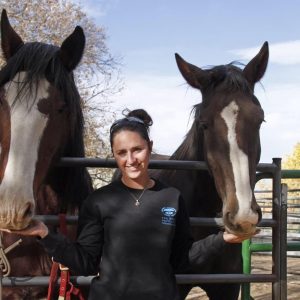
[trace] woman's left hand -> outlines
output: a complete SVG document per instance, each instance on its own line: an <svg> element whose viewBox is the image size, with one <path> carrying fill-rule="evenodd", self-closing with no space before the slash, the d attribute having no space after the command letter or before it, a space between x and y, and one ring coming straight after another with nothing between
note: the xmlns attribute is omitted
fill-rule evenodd
<svg viewBox="0 0 300 300"><path fill-rule="evenodd" d="M225 242L230 243L241 243L245 240L252 238L253 236L259 232L259 230L258 230L253 234L239 236L232 233L231 233L225 231L223 235Z"/></svg>

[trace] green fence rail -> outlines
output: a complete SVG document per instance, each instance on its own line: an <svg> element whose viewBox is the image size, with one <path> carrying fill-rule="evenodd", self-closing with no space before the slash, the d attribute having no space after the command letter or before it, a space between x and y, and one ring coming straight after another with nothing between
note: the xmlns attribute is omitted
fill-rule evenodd
<svg viewBox="0 0 300 300"><path fill-rule="evenodd" d="M300 170L293 170L283 169L285 170L281 170L281 178L284 179L292 179L296 178L294 179L300 178Z"/></svg>

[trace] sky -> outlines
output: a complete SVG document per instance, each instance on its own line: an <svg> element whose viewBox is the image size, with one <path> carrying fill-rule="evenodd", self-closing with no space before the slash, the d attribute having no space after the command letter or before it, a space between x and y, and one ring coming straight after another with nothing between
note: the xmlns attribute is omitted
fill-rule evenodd
<svg viewBox="0 0 300 300"><path fill-rule="evenodd" d="M218 65L238 61L246 64L254 57L265 41L269 41L270 55L268 67L263 79L255 86L255 92L265 112L265 121L261 128L262 153L260 162L270 163L273 157L285 157L292 154L294 147L300 140L300 1L287 0L283 1L259 0L244 1L240 0L216 0L212 1L190 0L183 1L175 0L79 0L85 12L100 26L105 28L108 37L107 44L112 55L122 58L122 71L125 87L122 93L112 98L112 104L117 113L117 117L122 117L121 111L126 108L132 109L145 108L154 120L151 132L155 151L164 154L172 154L180 144L192 123L191 111L193 106L202 101L200 92L188 86L179 72L175 61L174 52L178 53L187 61L200 67Z"/></svg>

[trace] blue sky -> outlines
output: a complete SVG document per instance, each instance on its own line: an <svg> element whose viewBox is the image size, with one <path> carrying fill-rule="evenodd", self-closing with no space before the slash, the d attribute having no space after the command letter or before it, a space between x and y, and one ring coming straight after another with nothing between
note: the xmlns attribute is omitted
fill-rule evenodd
<svg viewBox="0 0 300 300"><path fill-rule="evenodd" d="M125 82L125 88L122 94L113 98L113 104L120 118L122 109L145 108L154 119L152 134L155 151L166 154L172 154L185 136L191 123L189 116L192 106L201 101L200 93L186 85L177 68L173 54L177 52L188 61L201 67L228 63L236 60L246 63L254 56L265 41L270 43L270 59L267 71L261 83L257 85L255 91L265 112L266 123L261 128L262 153L261 162L271 162L272 157L284 157L292 152L293 148L300 139L300 2L290 0L284 1L258 0L246 1L220 0L208 1L192 0L188 1L170 0L111 0L105 1L81 0L81 4L86 12L100 26L105 27L108 37L108 46L113 55L123 57L123 75Z"/></svg>

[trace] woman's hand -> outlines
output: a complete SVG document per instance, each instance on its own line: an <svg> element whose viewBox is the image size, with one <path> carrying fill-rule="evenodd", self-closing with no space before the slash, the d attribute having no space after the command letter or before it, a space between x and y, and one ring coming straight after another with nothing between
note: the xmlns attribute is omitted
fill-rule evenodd
<svg viewBox="0 0 300 300"><path fill-rule="evenodd" d="M258 230L253 234L252 234L240 236L225 231L223 235L225 242L230 243L241 243L245 240L252 238L253 236L259 232L259 230Z"/></svg>
<svg viewBox="0 0 300 300"><path fill-rule="evenodd" d="M42 222L37 220L33 220L30 224L29 226L22 230L16 230L16 231L5 229L0 229L0 231L9 232L7 233L12 233L25 236L34 236L38 237L43 238L48 235L49 231L47 226Z"/></svg>

